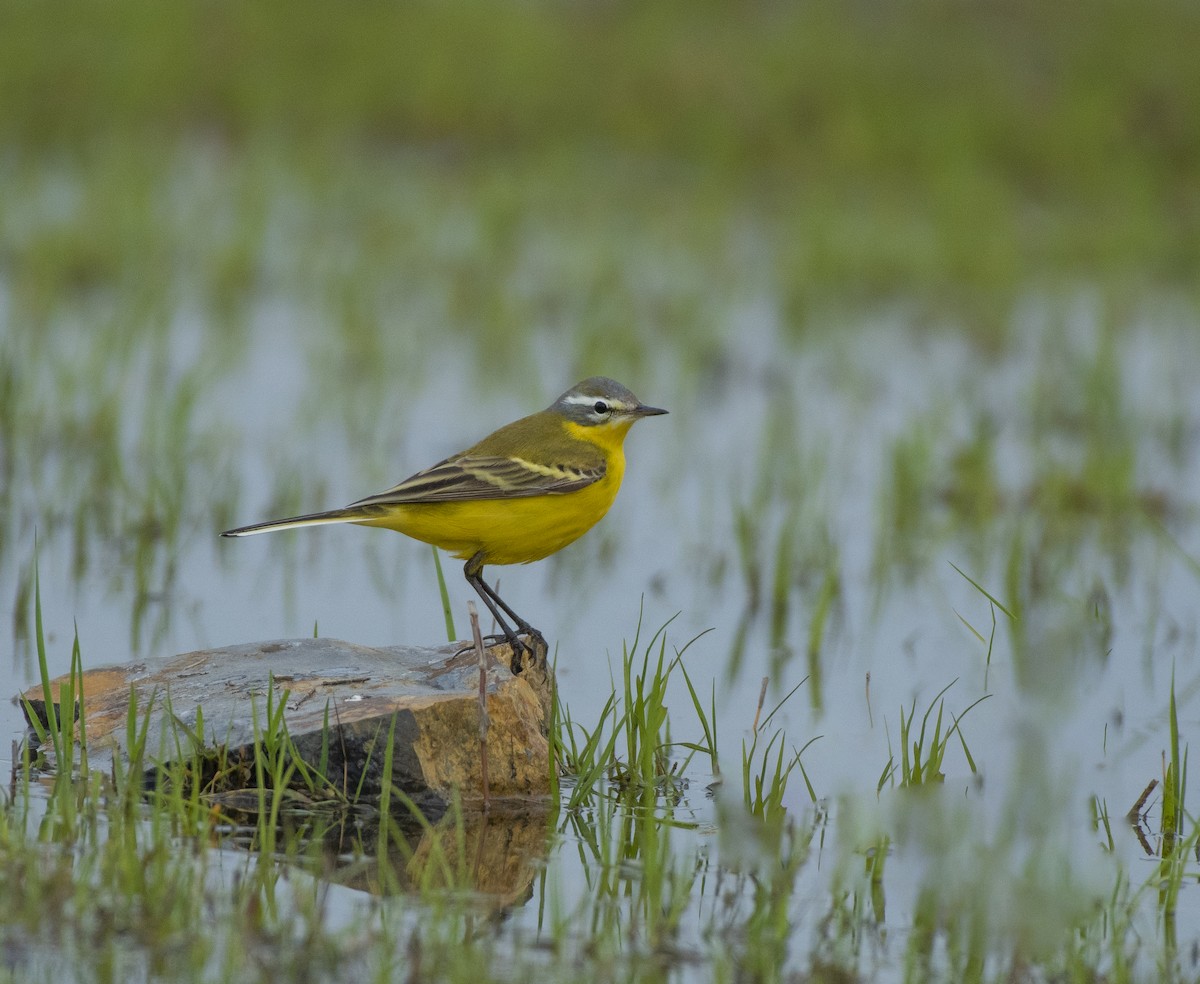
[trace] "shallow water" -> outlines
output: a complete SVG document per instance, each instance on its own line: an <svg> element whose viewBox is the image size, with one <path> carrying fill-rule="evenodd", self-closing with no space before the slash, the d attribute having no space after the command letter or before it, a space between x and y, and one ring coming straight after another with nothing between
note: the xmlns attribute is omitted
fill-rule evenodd
<svg viewBox="0 0 1200 984"><path fill-rule="evenodd" d="M211 325L179 310L153 361L135 347L109 363L122 371L118 452L128 486L142 474L176 476L177 516L139 548L117 536L82 535L53 497L79 481L66 446L49 447L45 460L19 466L0 579L17 605L9 689L32 684L37 670L20 623L27 613L34 524L52 671L66 671L74 624L87 666L313 632L369 645L439 642L445 631L429 548L380 531L338 526L236 541L218 539L220 528L340 505L381 489L517 416L541 408L582 374L611 373L670 415L640 423L627 439L627 479L611 515L582 541L537 566L491 570L508 602L542 628L556 653L561 695L576 720L591 724L640 623L643 641L670 618L669 643L689 647L685 665L702 696L715 691L723 763L735 773L764 676L770 679L768 707L808 677L772 722L796 749L819 735L802 760L830 821L820 821L820 856L802 876L797 915L827 903L832 878L889 817L888 925L904 927L930 878L952 899L968 891L1016 936L1038 934L1028 906L1070 916L1064 897L1104 897L1115 869L1090 818L1096 799L1119 818L1160 770L1173 674L1184 743L1197 727L1199 548L1193 490L1200 486L1200 394L1191 377L1200 356L1195 314L1168 307L1112 331L1085 292L1073 303L1030 300L1005 351L982 352L897 310L794 342L770 296L720 297L719 332L702 360L682 359L661 341L635 376L590 357L581 373L571 343L554 327L534 329L525 341L537 371L482 382L473 358L456 341L385 345L370 370L338 363L326 323L288 297L255 306L236 359L219 365L206 353ZM923 710L948 684L947 721L987 695L960 723L979 775L953 742L942 796L909 803L875 787L898 748L901 708ZM696 758L683 811L701 828L677 838L716 857L735 857L738 825L702 792L712 777ZM568 911L587 889L587 864L560 848L545 876ZM197 387L180 430L190 441L181 451L170 429L146 447L162 399L187 389ZM1129 826L1114 820L1115 859L1150 878L1152 861ZM669 700L675 740L699 739L689 698L679 678ZM452 560L443 558L460 634L470 593ZM1177 915L1180 939L1200 939L1200 910L1186 889ZM790 783L788 807L800 818L813 810L799 779ZM56 324L64 364L87 343ZM964 574L1020 614L1016 621L996 610ZM145 455L192 455L162 474ZM969 483L970 453L982 448L984 481ZM512 927L536 935L536 913L526 906ZM21 715L7 703L0 719L15 734ZM170 497L158 494L142 506L150 520ZM391 364L419 349L422 371L407 365ZM56 413L52 394L38 412Z"/></svg>

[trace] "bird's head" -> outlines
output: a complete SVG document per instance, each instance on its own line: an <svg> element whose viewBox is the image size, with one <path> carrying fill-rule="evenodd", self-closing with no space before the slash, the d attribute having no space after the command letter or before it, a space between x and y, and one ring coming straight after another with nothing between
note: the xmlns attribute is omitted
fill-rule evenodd
<svg viewBox="0 0 1200 984"><path fill-rule="evenodd" d="M595 427L615 430L622 434L638 419L648 416L666 414L667 410L645 405L626 387L610 378L597 376L585 379L564 393L551 405L550 410L559 414L571 423L585 427Z"/></svg>

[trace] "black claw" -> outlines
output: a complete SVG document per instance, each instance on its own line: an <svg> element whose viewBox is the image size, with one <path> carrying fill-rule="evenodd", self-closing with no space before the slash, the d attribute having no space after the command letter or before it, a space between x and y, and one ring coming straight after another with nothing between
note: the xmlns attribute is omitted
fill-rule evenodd
<svg viewBox="0 0 1200 984"><path fill-rule="evenodd" d="M515 634L511 636L502 633L481 637L485 649L505 643L511 647L512 651L511 673L518 675L528 666L534 665L538 659L538 645L544 650L546 646L544 638L538 630L531 629L522 633L530 638L532 645ZM474 644L470 643L462 647L455 653L455 657L474 650Z"/></svg>

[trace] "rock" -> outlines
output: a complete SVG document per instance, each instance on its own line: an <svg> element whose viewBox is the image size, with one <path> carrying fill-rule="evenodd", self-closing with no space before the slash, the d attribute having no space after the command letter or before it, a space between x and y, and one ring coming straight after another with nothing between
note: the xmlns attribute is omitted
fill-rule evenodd
<svg viewBox="0 0 1200 984"><path fill-rule="evenodd" d="M478 659L473 651L455 656L458 646L369 648L332 639L300 639L248 644L84 672L83 703L90 768L105 768L113 754L131 760L127 722L132 699L146 738L142 762L148 783L169 772L169 765L207 763L200 777L207 794L254 787L254 740L268 732L269 710L280 716L296 754L310 772L322 770L326 791L349 800L379 796L384 786L385 745L391 734L391 786L429 813L439 813L456 789L466 804L481 801ZM511 648L502 644L488 648L487 692L489 793L492 798L542 796L549 792L548 724L553 681L543 653L518 676L510 672ZM45 702L40 685L23 694L44 722ZM64 677L50 683L55 701L68 679Z"/></svg>

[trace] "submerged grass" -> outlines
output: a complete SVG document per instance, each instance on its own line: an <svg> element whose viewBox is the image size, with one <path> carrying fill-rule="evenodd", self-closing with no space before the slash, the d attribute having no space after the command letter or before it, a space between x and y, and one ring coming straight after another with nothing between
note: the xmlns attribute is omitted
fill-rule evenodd
<svg viewBox="0 0 1200 984"><path fill-rule="evenodd" d="M961 729L961 721L970 711L989 696L985 694L969 705L958 715L952 715L954 722L943 735L944 695L956 681L952 682L936 695L923 715L919 731L914 735L913 727L916 708L915 697L906 717L902 706L899 722L901 757L897 772L893 772L894 760L890 758L881 781L891 781L898 774L900 787L916 787L932 783L944 782L945 778L942 767L952 737L957 736L967 764L972 774L977 774L978 770ZM929 720L936 705L937 712L932 735L927 735Z"/></svg>
<svg viewBox="0 0 1200 984"><path fill-rule="evenodd" d="M927 796L904 798L867 839L856 876L843 869L830 887L818 877L829 805L819 798L801 760L815 740L795 749L777 722L799 685L761 716L742 748L741 795L718 796L718 835L705 834L689 779L691 755L701 754L720 775L716 700L704 705L680 658L693 642L668 654L667 624L642 642L640 630L622 652L619 676L592 729L582 728L559 706L552 735L562 781L558 813L541 832L557 842L518 898L506 897L480 865L490 821L508 842L520 821L475 818L458 803L432 823L388 783L371 811L380 824L372 839L362 825L329 854L328 838L338 821L323 822L314 802L287 802L286 787L327 788L323 766L303 767L282 720L287 694L271 687L260 718L256 708L257 753L246 766L255 800L252 827L240 829L194 777L204 717L180 733L150 788L142 777L159 756L147 746L149 711L131 700L126 725L127 756L116 756L111 776L86 771L87 732L67 709L84 698L72 682L35 737L54 748L53 762L22 755L0 809L0 872L17 893L0 929L23 980L109 980L149 974L180 981L258 981L301 972L308 981L384 981L399 973L466 981L525 979L777 979L791 972L829 981L867 980L889 965L901 979L1001 981L1020 969L1119 982L1140 981L1150 966L1161 981L1186 980L1189 972L1175 929L1180 894L1196 873L1192 853L1200 831L1181 808L1164 809L1161 870L1138 889L1119 865L1106 899L1065 913L1061 936L1036 935L1010 913L990 922L988 904L1005 905L1000 882L972 895L953 859L964 850L987 872L1009 871L1021 843L970 834L954 801L941 795L948 746L956 735L971 773L987 767L970 752L961 725L970 705L944 729L945 689L929 703L918 728L915 703L901 715L902 758L879 785L927 786ZM911 924L891 938L888 894L906 896L896 864L909 864L914 823L942 846L912 900ZM1049 871L1058 865L1071 888L1070 861L1046 845L1018 876L1024 891L1052 894ZM672 723L667 700L678 673L696 721ZM1170 757L1183 781L1187 754L1171 698ZM1150 954L1138 941L1146 914L1159 921L1162 949ZM416 839L399 821L392 799L417 821ZM357 896L337 884L364 881L379 895ZM61 915L49 924L20 915L49 907ZM803 807L788 788L793 773L804 778ZM672 735L681 728L699 730L700 740L681 743ZM44 638L36 577L34 630ZM576 867L584 888L573 888L562 867ZM72 680L81 679L82 660L74 643ZM45 768L55 777L48 787L37 782ZM858 809L846 800L834 812Z"/></svg>
<svg viewBox="0 0 1200 984"><path fill-rule="evenodd" d="M678 798L688 785L682 777L695 753L707 755L715 775L719 775L714 706L709 713L700 705L682 662L684 654L701 636L696 636L667 659L668 620L642 646L639 666L638 650L641 643L641 617L633 641L622 646L621 675L590 729L573 721L568 710L555 701L552 723L552 757L559 772L572 778L570 795L563 802L569 812L591 802L603 779L636 798L648 790L651 802L660 797ZM672 741L666 695L674 674L684 677L705 739L702 743ZM682 749L688 754L676 759L675 749Z"/></svg>

